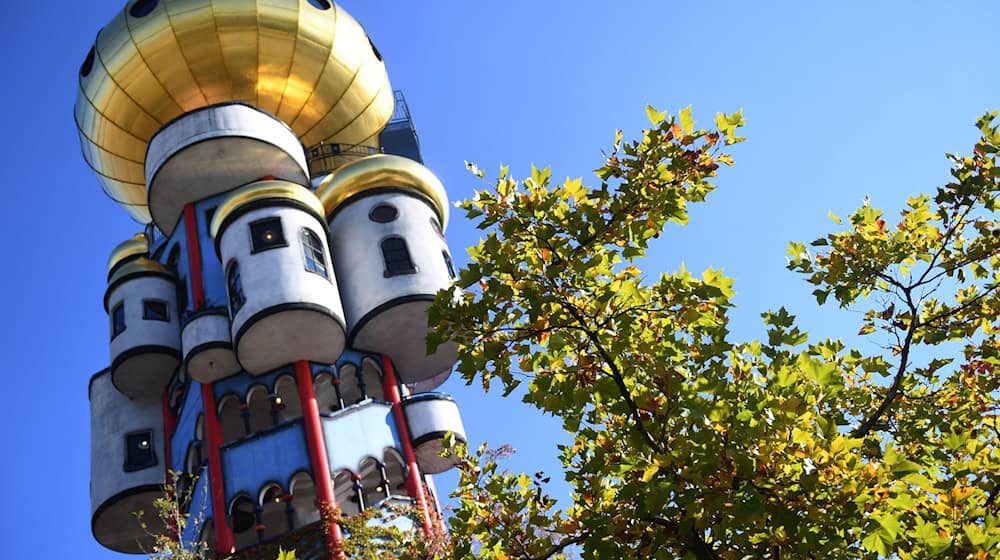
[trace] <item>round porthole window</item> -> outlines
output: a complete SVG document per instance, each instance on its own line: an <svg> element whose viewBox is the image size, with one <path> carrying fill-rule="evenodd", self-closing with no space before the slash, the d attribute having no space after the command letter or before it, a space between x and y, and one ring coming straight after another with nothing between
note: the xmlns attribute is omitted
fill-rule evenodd
<svg viewBox="0 0 1000 560"><path fill-rule="evenodd" d="M94 45L92 46L89 51L84 61L81 66L80 71L81 77L87 77L91 73L95 59L96 54Z"/></svg>
<svg viewBox="0 0 1000 560"><path fill-rule="evenodd" d="M385 203L381 203L372 208L369 214L369 217L372 221L380 223L387 223L396 220L398 216L398 210L393 205Z"/></svg>
<svg viewBox="0 0 1000 560"><path fill-rule="evenodd" d="M327 10L331 8L331 2L328 0L308 0L311 5L316 8L320 10Z"/></svg>
<svg viewBox="0 0 1000 560"><path fill-rule="evenodd" d="M155 8L157 6L158 0L139 0L133 4L129 11L129 12L132 17L139 18L143 17L151 13Z"/></svg>

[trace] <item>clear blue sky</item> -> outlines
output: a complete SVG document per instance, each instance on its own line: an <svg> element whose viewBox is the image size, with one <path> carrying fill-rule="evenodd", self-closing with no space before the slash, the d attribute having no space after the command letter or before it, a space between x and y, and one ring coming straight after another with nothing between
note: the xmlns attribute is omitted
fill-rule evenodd
<svg viewBox="0 0 1000 560"><path fill-rule="evenodd" d="M453 199L469 196L478 182L464 170L463 160L474 161L493 174L502 162L523 177L531 164L552 166L554 176L591 176L617 127L633 135L644 124L646 103L674 112L691 103L696 117L708 122L716 111L745 110L748 142L733 150L738 165L721 173L718 191L692 214L692 226L663 236L644 268L652 275L685 263L693 270L719 265L738 281L734 336L760 337L759 312L784 304L799 315L807 330L828 335L857 332L854 316L828 308L816 309L806 285L784 270L784 248L789 239L811 239L831 228L826 212L847 214L870 192L873 205L897 210L908 193L930 190L948 176L944 152L969 150L976 135L972 121L986 109L1000 107L1000 74L996 67L998 2L941 2L925 0L854 2L640 2L369 2L346 0L342 3L368 30L387 61L393 85L405 91L418 128L427 165L441 177ZM5 388L0 414L0 438L7 450L0 466L5 488L0 505L0 557L7 559L72 558L81 560L119 558L93 542L89 527L89 414L86 380L108 362L106 318L101 305L109 249L139 229L104 195L81 157L72 116L78 68L96 34L122 5L121 0L89 0L81 2L6 2L0 24L4 109L0 156L6 186L0 230L4 268L0 289L6 300L2 322ZM519 404L452 382L446 388L459 398L472 442L509 443L520 449L512 469L556 471L555 444L566 439L556 424ZM477 240L477 232L457 216L447 235L457 261L464 262L464 248ZM449 491L455 478L442 475L438 487Z"/></svg>

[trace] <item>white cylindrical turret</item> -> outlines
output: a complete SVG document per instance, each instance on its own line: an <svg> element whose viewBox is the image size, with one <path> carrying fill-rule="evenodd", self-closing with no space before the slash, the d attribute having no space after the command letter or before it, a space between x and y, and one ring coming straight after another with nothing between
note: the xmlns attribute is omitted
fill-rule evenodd
<svg viewBox="0 0 1000 560"><path fill-rule="evenodd" d="M111 381L117 389L129 397L147 397L160 396L181 359L179 321L176 300L176 281L173 273L158 263L145 257L147 243L144 235L140 235L116 247L109 262L109 279L104 301L110 324L110 337Z"/></svg>
<svg viewBox="0 0 1000 560"><path fill-rule="evenodd" d="M224 309L213 308L197 312L189 318L182 331L182 343L184 354L185 371L195 380L201 383L211 383L240 372L242 369L233 350L231 339L229 315Z"/></svg>
<svg viewBox="0 0 1000 560"><path fill-rule="evenodd" d="M237 190L217 208L212 225L212 235L226 275L230 312L233 346L244 369L253 374L262 374L288 363L300 360L328 363L336 362L345 347L345 332L342 308L327 243L327 230L321 205L313 193L297 184L281 181L261 181Z"/></svg>
<svg viewBox="0 0 1000 560"><path fill-rule="evenodd" d="M424 474L435 474L446 471L457 463L457 456L442 457L440 453L444 448L446 435L450 432L458 443L467 443L464 427L457 404L451 396L443 393L422 393L403 398L403 405L418 464Z"/></svg>
<svg viewBox="0 0 1000 560"><path fill-rule="evenodd" d="M140 553L152 550L152 534L166 534L167 530L157 515L152 501L163 496L166 470L163 454L165 447L162 401L159 397L132 399L122 394L113 386L109 369L95 375L90 382L89 392L91 411L91 485L92 532L97 541L113 550L126 553ZM143 521L149 525L144 530L134 514L143 511Z"/></svg>
<svg viewBox="0 0 1000 560"><path fill-rule="evenodd" d="M344 304L351 348L390 355L402 381L408 384L435 379L442 383L456 359L457 345L444 342L431 355L426 352L426 337L428 332L427 311L437 292L450 286L456 272L442 231L448 219L447 196L439 180L420 163L398 156L376 155L348 164L322 182L317 192L325 207L330 225L330 241Z"/></svg>
<svg viewBox="0 0 1000 560"><path fill-rule="evenodd" d="M210 197L267 176L304 184L309 180L305 153L295 133L286 125L274 117L254 107L240 103L226 103L190 111L159 129L150 141L146 156L145 172L150 213L158 227L169 235L173 230L186 204Z"/></svg>

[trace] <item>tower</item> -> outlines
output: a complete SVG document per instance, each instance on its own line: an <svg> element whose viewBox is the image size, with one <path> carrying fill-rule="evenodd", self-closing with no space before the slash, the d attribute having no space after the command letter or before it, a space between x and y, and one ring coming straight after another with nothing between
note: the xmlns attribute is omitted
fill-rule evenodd
<svg viewBox="0 0 1000 560"><path fill-rule="evenodd" d="M92 449L91 492L93 537L111 550L138 553L149 549L150 539L133 515L144 510L148 523L172 472L182 472L180 483L192 490L191 510L199 512L185 537L203 539L219 554L244 551L320 523L323 512L338 507L346 516L388 503L413 503L425 530L434 522L437 503L428 476L453 467L453 460L440 454L447 432L465 438L458 407L450 396L433 391L448 377L458 349L449 342L427 352L427 310L436 293L451 286L455 273L445 238L449 206L443 185L422 163L415 131L402 95L392 90L381 55L356 20L329 0L131 0L99 33L81 67L75 115L83 153L106 193L145 228L111 251L104 302L109 322L109 366L90 380ZM335 554L346 536L335 523L326 528L325 547Z"/></svg>

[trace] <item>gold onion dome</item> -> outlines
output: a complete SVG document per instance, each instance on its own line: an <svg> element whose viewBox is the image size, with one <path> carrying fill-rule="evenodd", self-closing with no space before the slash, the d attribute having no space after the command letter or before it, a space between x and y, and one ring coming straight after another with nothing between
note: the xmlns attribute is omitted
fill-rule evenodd
<svg viewBox="0 0 1000 560"><path fill-rule="evenodd" d="M127 260L142 256L147 256L149 245L145 233L140 232L131 238L121 243L113 249L109 257L107 267L109 277L117 266Z"/></svg>
<svg viewBox="0 0 1000 560"><path fill-rule="evenodd" d="M322 203L328 216L345 201L369 189L386 188L398 188L414 192L430 201L440 218L442 229L447 227L449 215L449 204L446 192L440 180L428 168L413 160L401 156L380 154L366 157L347 164L322 179L316 190L316 194Z"/></svg>
<svg viewBox="0 0 1000 560"><path fill-rule="evenodd" d="M84 157L99 178L106 193L140 222L150 222L144 174L144 161L149 140L159 128L183 114L202 107L232 101L242 101L270 113L288 125L307 149L322 143L377 146L378 134L393 114L393 92L381 57L358 22L330 0L133 0L101 31L81 67L75 115Z"/></svg>
<svg viewBox="0 0 1000 560"><path fill-rule="evenodd" d="M220 240L219 235L225 223L233 216L238 215L240 210L264 200L281 201L300 207L310 212L320 219L324 216L324 208L314 193L302 186L290 182L278 180L265 180L250 184L235 190L217 207L210 225L210 235L218 244Z"/></svg>

